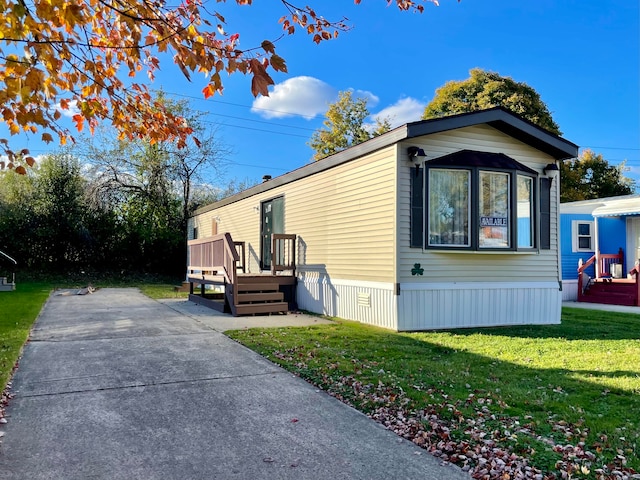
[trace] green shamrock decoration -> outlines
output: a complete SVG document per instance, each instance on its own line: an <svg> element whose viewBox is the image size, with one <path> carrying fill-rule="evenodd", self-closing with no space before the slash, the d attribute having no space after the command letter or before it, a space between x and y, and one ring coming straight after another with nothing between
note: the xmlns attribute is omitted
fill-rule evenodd
<svg viewBox="0 0 640 480"><path fill-rule="evenodd" d="M411 274L415 276L416 275L423 275L424 269L422 268L421 267L420 263L415 263L414 266L411 271Z"/></svg>

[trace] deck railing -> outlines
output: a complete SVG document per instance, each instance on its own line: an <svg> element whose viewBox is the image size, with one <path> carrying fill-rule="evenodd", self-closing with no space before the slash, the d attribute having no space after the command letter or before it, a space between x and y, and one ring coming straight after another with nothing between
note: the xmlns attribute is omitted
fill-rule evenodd
<svg viewBox="0 0 640 480"><path fill-rule="evenodd" d="M271 273L275 275L276 272L285 271L292 271L294 275L296 266L295 257L295 250L296 234L272 234L272 248L271 269Z"/></svg>
<svg viewBox="0 0 640 480"><path fill-rule="evenodd" d="M596 278L612 276L611 265L618 264L623 264L624 260L624 253L622 247L617 254L603 254L601 253L595 254L584 263L580 260L578 268L579 274L585 271L586 269L597 261Z"/></svg>
<svg viewBox="0 0 640 480"><path fill-rule="evenodd" d="M210 237L188 241L189 255L189 264L188 269L190 274L199 273L204 277L208 275L223 275L227 284L236 284L237 264L240 260L237 248L229 233L224 233Z"/></svg>
<svg viewBox="0 0 640 480"><path fill-rule="evenodd" d="M584 273L587 268L597 262L596 269L596 278L600 278L604 277L608 278L612 277L612 265L617 264L623 265L624 259L624 253L621 247L617 254L605 254L599 253L595 254L585 262L579 261L578 268L578 299L580 299L588 285L589 277Z"/></svg>

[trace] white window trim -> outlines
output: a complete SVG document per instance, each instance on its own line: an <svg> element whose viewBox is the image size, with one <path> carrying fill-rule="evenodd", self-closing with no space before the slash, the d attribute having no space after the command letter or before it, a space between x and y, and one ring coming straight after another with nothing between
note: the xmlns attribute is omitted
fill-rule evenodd
<svg viewBox="0 0 640 480"><path fill-rule="evenodd" d="M572 220L572 252L595 252L595 221L579 220ZM579 229L580 224L590 224L590 232L591 244L592 248L588 249L582 248L579 247L579 237L587 237L584 235L580 236L578 235Z"/></svg>

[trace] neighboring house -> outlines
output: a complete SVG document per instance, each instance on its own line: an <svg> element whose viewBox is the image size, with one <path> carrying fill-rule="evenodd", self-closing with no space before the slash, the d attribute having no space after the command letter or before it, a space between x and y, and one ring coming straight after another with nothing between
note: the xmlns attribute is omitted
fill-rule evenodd
<svg viewBox="0 0 640 480"><path fill-rule="evenodd" d="M295 300L300 309L340 317L399 331L521 324L559 324L562 300L558 242L559 182L552 177L558 171L557 162L577 157L578 147L500 107L488 110L410 123L319 161L312 163L196 211L189 223L190 242L188 279L193 284L226 284L227 306L236 314L256 312L239 300L252 298L237 285L249 274L264 274L252 282L264 281L282 255L281 248L296 253L288 268L294 273ZM245 274L235 275L235 269L217 258L213 244L229 245L240 240L249 257L235 256ZM291 235L285 248L271 243L271 233Z"/></svg>
<svg viewBox="0 0 640 480"><path fill-rule="evenodd" d="M586 301L627 305L638 305L638 288L635 284L637 279L635 274L630 273L640 259L640 194L564 203L560 205L561 221L561 255L563 286L563 299L571 301ZM578 271L581 262L584 275L580 275Z"/></svg>

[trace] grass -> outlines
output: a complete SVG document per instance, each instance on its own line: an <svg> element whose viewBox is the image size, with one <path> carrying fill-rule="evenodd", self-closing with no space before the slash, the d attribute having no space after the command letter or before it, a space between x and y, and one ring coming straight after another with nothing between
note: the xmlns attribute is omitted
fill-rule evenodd
<svg viewBox="0 0 640 480"><path fill-rule="evenodd" d="M51 291L51 285L47 283L28 283L26 284L18 284L15 291L0 292L0 393L4 390L21 352L22 347L28 338L30 330Z"/></svg>
<svg viewBox="0 0 640 480"><path fill-rule="evenodd" d="M530 464L547 474L569 473L569 478L598 478L598 473L616 470L640 471L640 316L588 310L564 308L561 325L493 328L398 334L340 319L333 325L280 329L253 329L226 333L231 337L380 421L397 432L432 449L445 427L446 437L468 448L480 448L489 438L500 447L528 459ZM460 464L459 450L439 452ZM428 425L429 415L437 415L440 430Z"/></svg>
<svg viewBox="0 0 640 480"><path fill-rule="evenodd" d="M179 292L175 291L175 286L179 286L179 282L174 285L172 284L160 283L162 284L150 284L138 285L142 293L153 299L182 298L188 298L188 292Z"/></svg>

